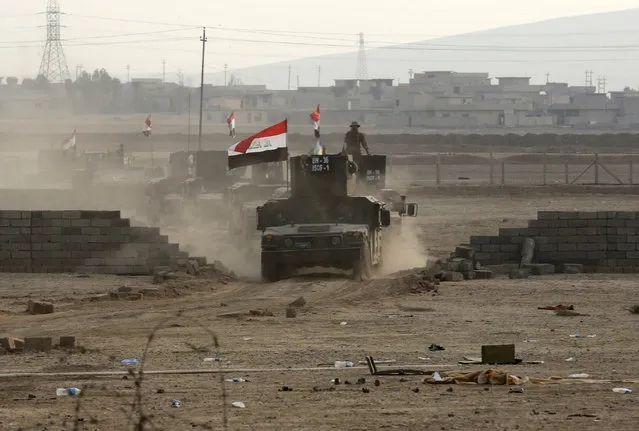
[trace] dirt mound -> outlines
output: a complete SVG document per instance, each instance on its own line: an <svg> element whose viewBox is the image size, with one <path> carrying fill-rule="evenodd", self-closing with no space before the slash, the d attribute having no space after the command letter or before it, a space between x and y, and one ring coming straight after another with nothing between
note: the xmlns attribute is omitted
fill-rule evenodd
<svg viewBox="0 0 639 431"><path fill-rule="evenodd" d="M429 292L437 292L439 283L437 276L440 272L437 268L417 268L415 269L401 271L393 274L389 277L391 281L390 286L392 293L401 295L404 294L419 294Z"/></svg>

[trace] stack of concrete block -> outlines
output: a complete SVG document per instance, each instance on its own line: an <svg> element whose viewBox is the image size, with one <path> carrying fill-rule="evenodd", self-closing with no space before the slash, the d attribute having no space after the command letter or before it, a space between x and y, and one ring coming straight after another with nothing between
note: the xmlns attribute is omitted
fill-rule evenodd
<svg viewBox="0 0 639 431"><path fill-rule="evenodd" d="M4 272L82 272L112 274L150 274L156 266L176 266L180 259L188 259L188 253L180 252L178 244L169 243L167 236L161 235L158 228L146 227L132 227L129 220L121 218L120 211L0 211L0 269Z"/></svg>
<svg viewBox="0 0 639 431"><path fill-rule="evenodd" d="M525 238L532 238L535 242L534 262L554 264L560 268L569 264L581 264L587 272L639 273L639 212L627 211L540 211L536 220L529 221L527 228L500 229L498 236L473 236L470 241L476 252L475 256L477 260L487 265L519 262L521 258L521 246Z"/></svg>

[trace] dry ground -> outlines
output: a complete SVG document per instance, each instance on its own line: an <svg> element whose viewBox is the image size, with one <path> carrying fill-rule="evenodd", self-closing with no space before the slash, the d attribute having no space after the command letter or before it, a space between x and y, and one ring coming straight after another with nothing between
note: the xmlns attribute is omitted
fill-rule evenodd
<svg viewBox="0 0 639 431"><path fill-rule="evenodd" d="M465 356L479 356L482 343L515 343L519 358L544 361L543 365L507 366L514 374L543 377L585 372L598 379L637 379L636 338L639 317L624 310L638 302L635 276L587 275L538 277L526 280L499 279L442 284L437 294L410 295L391 289L392 283L384 278L357 284L347 279L306 276L267 285L249 281L221 283L205 278L171 281L180 295L169 298L146 298L141 301L114 301L88 302L83 299L124 286L151 286L147 278L50 276L52 275L0 275L0 336L76 335L84 353L17 354L0 356L0 371L66 372L125 369L120 360L142 356L149 335L158 324L166 322L151 344L145 369L303 368L345 359L359 361L369 354L379 359L394 359L399 364L418 364L442 371L449 369L477 370L482 367L456 365ZM225 384L226 398L217 374L148 376L142 385L143 407L158 429L223 429L223 410L228 413L228 430L274 430L467 429L582 430L601 429L634 430L639 417L634 394L619 395L610 390L618 385L638 389L636 383L563 383L527 386L523 394L510 394L507 387L439 386L422 385L420 377L381 377L377 388L364 367L345 370L226 373L225 378L244 377L250 382ZM51 377L0 378L0 429L49 430L67 429L112 430L127 429L127 413L135 392L133 380L117 376L99 378ZM625 196L538 197L519 198L434 198L420 203L419 238L432 255L442 255L472 234L494 234L499 226L521 226L540 209L636 209L639 197ZM54 315L31 316L22 313L28 298L45 298L61 306ZM537 309L539 305L570 303L587 317L562 317ZM218 314L259 308L271 308L275 317L223 318ZM283 316L286 303L302 295L309 301L294 320ZM78 399L54 397L56 387L80 386L86 395ZM334 386L330 380L336 377L354 383L363 376L367 383ZM431 342L445 345L445 352L428 352ZM574 333L597 334L597 338L571 339ZM219 335L220 348L214 348L209 330ZM246 409L229 407L232 401L244 401ZM170 408L174 398L183 402L180 409ZM203 362L204 358L218 356L222 362ZM284 385L294 388L291 392L277 391ZM421 311L407 311L407 307L421 307Z"/></svg>

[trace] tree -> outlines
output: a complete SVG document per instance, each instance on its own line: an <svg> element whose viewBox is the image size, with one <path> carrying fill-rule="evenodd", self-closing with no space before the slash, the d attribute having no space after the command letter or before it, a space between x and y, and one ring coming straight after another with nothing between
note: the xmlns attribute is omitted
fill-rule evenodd
<svg viewBox="0 0 639 431"><path fill-rule="evenodd" d="M111 77L105 69L97 69L91 74L84 71L80 74L74 82L67 81L65 84L68 94L72 101L75 113L98 114L109 113L115 111L121 92L121 82L117 79Z"/></svg>

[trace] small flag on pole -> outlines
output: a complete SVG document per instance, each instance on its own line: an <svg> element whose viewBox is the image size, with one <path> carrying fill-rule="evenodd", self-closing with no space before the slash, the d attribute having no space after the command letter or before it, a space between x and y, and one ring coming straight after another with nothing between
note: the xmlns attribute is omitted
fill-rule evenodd
<svg viewBox="0 0 639 431"><path fill-rule="evenodd" d="M143 133L144 133L145 136L150 136L151 132L151 124L152 126L151 118L151 114L149 114L149 115L145 121L144 124L145 122L146 127Z"/></svg>
<svg viewBox="0 0 639 431"><path fill-rule="evenodd" d="M231 112L227 119L227 123L229 128L229 136L235 138L236 134L235 133L235 116L234 112Z"/></svg>
<svg viewBox="0 0 639 431"><path fill-rule="evenodd" d="M310 115L311 120L313 123L314 129L314 133L315 137L319 139L320 135L320 106L318 103L316 110L312 113Z"/></svg>
<svg viewBox="0 0 639 431"><path fill-rule="evenodd" d="M72 149L75 149L76 143L76 130L75 128L71 136L67 137L62 143L62 150L65 151Z"/></svg>
<svg viewBox="0 0 639 431"><path fill-rule="evenodd" d="M318 103L316 110L310 114L310 118L313 123L314 131L314 135L317 140L315 146L312 151L312 155L324 155L325 151L320 139L320 106Z"/></svg>
<svg viewBox="0 0 639 431"><path fill-rule="evenodd" d="M287 119L263 130L258 133L231 146L228 150L228 168L231 169L246 166L264 163L286 161L288 158L287 135Z"/></svg>

